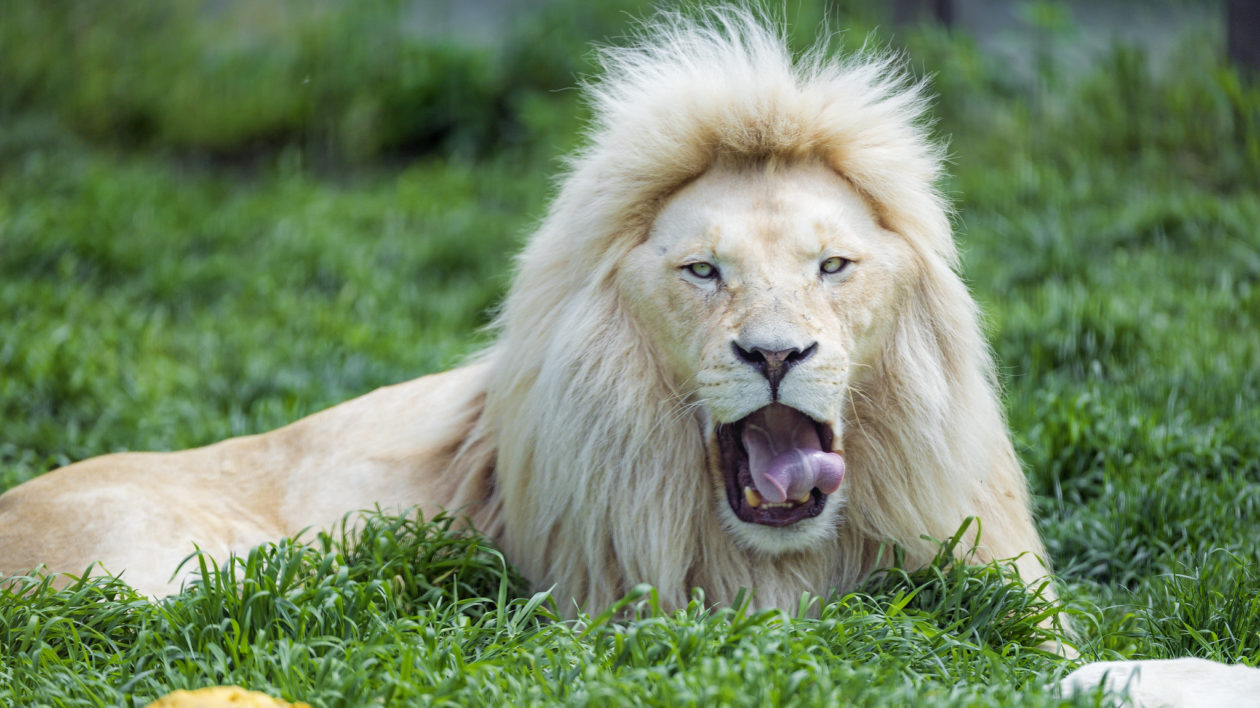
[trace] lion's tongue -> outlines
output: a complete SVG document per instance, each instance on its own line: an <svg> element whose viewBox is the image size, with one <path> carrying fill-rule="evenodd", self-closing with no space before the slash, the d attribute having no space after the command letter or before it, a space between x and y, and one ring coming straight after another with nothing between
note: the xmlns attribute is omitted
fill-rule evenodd
<svg viewBox="0 0 1260 708"><path fill-rule="evenodd" d="M744 427L742 439L749 458L749 467L754 485L765 501L777 503L804 498L816 487L824 494L831 494L839 488L844 474L844 461L839 454L822 451L821 444L813 421L798 411L779 404L773 404L753 415Z"/></svg>

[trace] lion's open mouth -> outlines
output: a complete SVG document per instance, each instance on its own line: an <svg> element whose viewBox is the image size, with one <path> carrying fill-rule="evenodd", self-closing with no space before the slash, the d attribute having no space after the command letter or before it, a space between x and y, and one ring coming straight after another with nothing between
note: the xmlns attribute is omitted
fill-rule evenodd
<svg viewBox="0 0 1260 708"><path fill-rule="evenodd" d="M717 425L716 435L728 501L735 515L742 521L771 526L786 526L822 513L827 497L838 489L844 474L844 462L840 455L831 451L835 436L830 426L819 422L792 408L776 403L761 409L734 423Z"/></svg>

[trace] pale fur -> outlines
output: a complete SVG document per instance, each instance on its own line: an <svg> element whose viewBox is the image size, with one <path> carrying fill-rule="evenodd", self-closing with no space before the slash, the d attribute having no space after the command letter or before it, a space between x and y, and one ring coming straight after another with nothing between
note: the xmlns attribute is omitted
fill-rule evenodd
<svg viewBox="0 0 1260 708"><path fill-rule="evenodd" d="M1175 659L1095 662L1078 668L1061 681L1063 694L1090 693L1100 688L1108 694L1124 695L1132 708L1210 708L1252 706L1260 705L1260 670L1241 664L1229 665L1198 658L1187 657Z"/></svg>
<svg viewBox="0 0 1260 708"><path fill-rule="evenodd" d="M504 515L480 520L501 533L508 554L545 587L553 583L589 606L604 605L641 580L649 579L670 604L682 603L691 585L701 585L717 600L730 599L739 588L756 586L759 601L789 607L802 592L851 587L872 569L882 541L904 543L912 563L925 561L934 549L919 537L947 538L967 515L981 516L986 558L1018 557L1030 580L1041 575L1042 548L1028 516L1025 483L1008 439L975 306L953 269L957 256L943 199L933 184L940 173L940 150L925 135L922 88L908 80L891 57L870 54L829 61L823 47L794 62L780 37L746 14L726 11L705 25L670 19L652 26L641 44L603 52L604 80L589 88L595 114L589 147L576 157L544 222L521 257L516 282L499 318L500 338L484 359L494 367L482 423L499 448L496 477ZM643 240L662 199L713 167L723 154L791 162L817 157L853 183L870 201L885 225L912 244L924 268L906 312L897 313L897 333L874 383L855 396L847 450L851 515L827 552L766 559L731 544L711 516L696 511L712 504L696 475L666 475L661 471L698 469L703 465L700 432L637 329L613 298L611 284L624 253Z"/></svg>

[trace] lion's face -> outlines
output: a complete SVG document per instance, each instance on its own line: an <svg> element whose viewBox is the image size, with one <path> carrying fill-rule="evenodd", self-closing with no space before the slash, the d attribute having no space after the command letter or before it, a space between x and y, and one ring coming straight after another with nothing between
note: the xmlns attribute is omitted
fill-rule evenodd
<svg viewBox="0 0 1260 708"><path fill-rule="evenodd" d="M716 167L678 191L664 204L646 240L629 253L619 280L620 292L686 403L694 403L707 447L705 456L719 514L742 546L773 553L806 549L831 534L844 501L843 445L845 420L852 396L889 338L916 262L905 240L881 227L872 209L847 181L820 164L804 163L785 167Z"/></svg>

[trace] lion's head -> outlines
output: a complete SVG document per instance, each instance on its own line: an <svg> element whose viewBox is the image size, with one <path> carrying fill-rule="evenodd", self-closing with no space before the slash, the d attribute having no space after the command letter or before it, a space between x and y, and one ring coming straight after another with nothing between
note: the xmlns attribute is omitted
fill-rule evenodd
<svg viewBox="0 0 1260 708"><path fill-rule="evenodd" d="M596 112L588 147L575 158L550 211L519 260L518 275L499 318L499 339L484 356L492 370L478 439L493 449L493 495L473 520L494 535L529 578L593 608L611 602L635 583L652 582L666 604L681 605L696 585L720 602L751 586L762 604L791 605L803 592L850 586L878 565L883 541L902 543L912 563L932 554L922 534L944 538L968 515L980 515L991 557L1041 551L1027 511L1025 484L1007 437L974 304L958 276L946 206L934 187L941 157L921 126L921 92L888 57L866 55L833 61L821 47L794 62L780 37L751 15L726 9L697 22L668 16L649 26L635 46L605 51L603 81L588 88Z"/></svg>
<svg viewBox="0 0 1260 708"><path fill-rule="evenodd" d="M915 253L906 241L880 226L877 216L847 180L819 161L780 162L765 159L723 160L669 197L644 239L625 256L617 276L616 291L659 359L672 387L692 403L702 430L720 518L736 539L747 548L774 553L812 548L832 536L843 501L843 439L852 390L869 379L892 335L892 325L903 306L915 268Z"/></svg>

